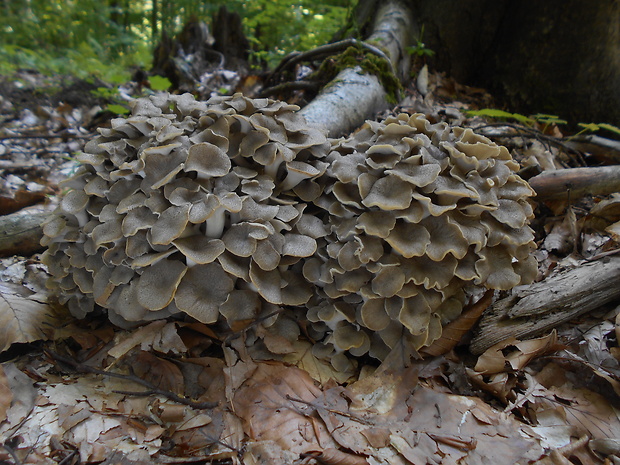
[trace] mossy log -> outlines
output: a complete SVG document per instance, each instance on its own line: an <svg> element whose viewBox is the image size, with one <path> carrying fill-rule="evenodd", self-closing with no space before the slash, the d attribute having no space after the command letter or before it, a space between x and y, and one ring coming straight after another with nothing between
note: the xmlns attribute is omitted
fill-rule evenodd
<svg viewBox="0 0 620 465"><path fill-rule="evenodd" d="M315 99L302 109L301 113L310 124L327 129L330 137L338 137L360 126L365 120L390 107L389 90L385 88L382 77L367 71L364 66L351 66L343 69L319 94ZM378 8L371 35L364 41L383 51L389 59L398 79L403 79L408 76L410 64L406 50L417 28L410 11L401 2L389 1Z"/></svg>

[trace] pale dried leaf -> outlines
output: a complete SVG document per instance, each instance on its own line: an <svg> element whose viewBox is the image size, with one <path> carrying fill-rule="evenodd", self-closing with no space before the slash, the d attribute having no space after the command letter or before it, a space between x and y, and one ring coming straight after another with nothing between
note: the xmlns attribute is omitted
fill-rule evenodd
<svg viewBox="0 0 620 465"><path fill-rule="evenodd" d="M119 338L120 341L114 347L108 351L108 354L116 358L122 357L133 348L138 346L143 350L147 351L152 349L164 353L182 353L187 351L187 349L178 335L177 326L173 323L168 322L164 320L158 320L130 332L122 333Z"/></svg>
<svg viewBox="0 0 620 465"><path fill-rule="evenodd" d="M37 392L31 379L17 368L13 363L4 363L2 367L6 382L12 394L12 401L9 400L10 406L6 412L6 419L0 425L0 437L9 437L31 413L35 405L35 400L37 396Z"/></svg>
<svg viewBox="0 0 620 465"><path fill-rule="evenodd" d="M5 373L2 365L0 365L0 423L4 421L7 416L7 412L11 404L13 398L13 394L10 387L9 381Z"/></svg>
<svg viewBox="0 0 620 465"><path fill-rule="evenodd" d="M479 357L474 370L479 373L486 374L498 373L509 370L521 370L533 359L537 357L556 350L559 348L557 341L557 334L554 329L550 334L539 338L523 341L512 338L503 341L488 349ZM507 352L507 348L513 349Z"/></svg>
<svg viewBox="0 0 620 465"><path fill-rule="evenodd" d="M527 376L528 390L532 393L527 396L528 408L534 413L551 409L559 409L566 420L565 424L574 427L580 434L588 434L590 437L600 439L620 437L620 411L601 395L586 389L574 387L567 377L563 369L554 363L550 363L534 377Z"/></svg>
<svg viewBox="0 0 620 465"><path fill-rule="evenodd" d="M334 368L331 363L325 360L319 359L312 354L312 345L309 341L297 340L292 343L293 352L286 354L283 358L284 362L292 364L305 371L315 380L319 382L323 386L331 380L334 380L339 383L345 383L351 379L354 375L353 371L339 371Z"/></svg>
<svg viewBox="0 0 620 465"><path fill-rule="evenodd" d="M313 404L333 437L341 447L360 455L368 456L369 463L383 463L382 458L393 454L395 449L403 458L412 463L514 463L518 461L538 458L542 451L535 441L524 439L521 432L521 425L513 419L491 408L480 399L437 392L420 385L416 386L416 376L414 370L410 369L393 374L383 373L352 384L347 388L337 387L327 390ZM382 438L389 433L389 445ZM388 463L404 463L391 458Z"/></svg>
<svg viewBox="0 0 620 465"><path fill-rule="evenodd" d="M284 449L288 449L299 454L312 450L321 450L327 447L337 447L324 427L310 416L313 410L311 405L321 393L307 373L297 368L278 364L258 363L257 368L236 393L233 404L235 412L244 422L246 432L252 440L263 441L274 441Z"/></svg>
<svg viewBox="0 0 620 465"><path fill-rule="evenodd" d="M262 465L285 464L294 463L299 460L299 454L286 449L282 447L273 441L253 441L248 444L243 457L243 463L247 465Z"/></svg>
<svg viewBox="0 0 620 465"><path fill-rule="evenodd" d="M563 253L570 253L576 245L578 235L577 220L575 214L574 209L571 207L567 209L566 215L562 222L556 222L547 236L544 241L544 248L550 252Z"/></svg>
<svg viewBox="0 0 620 465"><path fill-rule="evenodd" d="M42 296L34 293L23 286L10 283L0 282L0 352L6 350L12 343L24 343L50 339L54 328L60 326L62 322L68 319L68 315L64 310L53 307L41 300Z"/></svg>
<svg viewBox="0 0 620 465"><path fill-rule="evenodd" d="M615 223L614 223L606 228L605 231L612 235L613 239L617 242L620 242L620 221Z"/></svg>

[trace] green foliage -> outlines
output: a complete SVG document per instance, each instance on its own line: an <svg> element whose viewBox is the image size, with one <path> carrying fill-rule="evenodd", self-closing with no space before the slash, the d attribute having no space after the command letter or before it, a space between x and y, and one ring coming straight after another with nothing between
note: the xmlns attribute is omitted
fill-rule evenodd
<svg viewBox="0 0 620 465"><path fill-rule="evenodd" d="M151 89L155 91L164 91L170 88L171 84L170 80L164 77L160 76L153 76L149 78L150 86L151 84Z"/></svg>
<svg viewBox="0 0 620 465"><path fill-rule="evenodd" d="M539 113L531 117L540 123L547 125L555 124L556 125L561 125L568 124L566 120L560 118L556 115L545 114Z"/></svg>
<svg viewBox="0 0 620 465"><path fill-rule="evenodd" d="M432 57L435 53L434 51L426 47L425 43L422 40L424 33L424 24L421 29L420 36L416 40L416 44L413 46L407 47L406 50L410 55L416 56L421 58L428 57Z"/></svg>
<svg viewBox="0 0 620 465"><path fill-rule="evenodd" d="M539 123L544 125L542 132L545 132L548 126L553 124L558 125L568 124L566 120L559 118L560 116L540 113L528 117L524 115L516 113L512 113L497 109L486 109L465 111L466 116L480 116L492 118L507 119L513 119L525 125L531 126L535 123ZM578 126L582 128L580 131L572 135L569 139L588 132L596 132L602 130L608 131L616 135L620 135L620 129L616 126L606 123L578 123Z"/></svg>
<svg viewBox="0 0 620 465"><path fill-rule="evenodd" d="M611 132L617 135L620 135L620 128L616 126L606 123L599 123L598 126L601 129L603 129Z"/></svg>
<svg viewBox="0 0 620 465"><path fill-rule="evenodd" d="M332 35L343 23L353 0L325 0L316 2L305 0L294 3L283 0L214 0L210 2L197 2L193 0L9 0L0 5L0 12L4 18L0 31L0 72L9 73L20 68L34 68L46 74L70 74L79 77L94 75L104 80L119 75L120 70L132 65L147 66L151 59L151 49L159 41L161 30L173 36L192 15L207 22L222 5L242 15L245 31L251 42L257 58L272 65L290 51L308 49L329 41Z"/></svg>
<svg viewBox="0 0 620 465"><path fill-rule="evenodd" d="M130 113L130 110L126 107L122 105L116 104L111 104L106 106L106 109L111 112L117 114L121 115L125 115Z"/></svg>
<svg viewBox="0 0 620 465"><path fill-rule="evenodd" d="M588 132L597 132L602 129L611 132L616 135L620 135L620 129L616 126L606 123L598 123L600 124L592 123L579 123L578 126L582 128L579 132L573 135L572 137L575 137L581 134Z"/></svg>
<svg viewBox="0 0 620 465"><path fill-rule="evenodd" d="M266 61L270 65L274 65L284 56L294 50L307 50L328 42L339 27L345 23L349 7L350 1L301 1L294 4L286 0L257 0L250 2L236 0L236 5L243 4L242 8L236 8L244 18L246 33L254 45L258 47L257 56Z"/></svg>
<svg viewBox="0 0 620 465"><path fill-rule="evenodd" d="M126 100L123 99L120 94L118 88L103 87L99 87L96 89L91 91L91 94L96 97L111 102L105 106L105 109L116 114L123 115L130 113ZM150 89L146 88L143 90L142 95L138 95L135 97L143 96L149 93L166 90L170 87L171 83L167 78L159 76L153 76L149 79L150 85Z"/></svg>
<svg viewBox="0 0 620 465"><path fill-rule="evenodd" d="M512 113L497 109L490 109L486 109L476 110L471 110L464 112L469 116L480 116L494 118L509 119L513 119L523 124L532 125L535 121L534 119L517 113Z"/></svg>

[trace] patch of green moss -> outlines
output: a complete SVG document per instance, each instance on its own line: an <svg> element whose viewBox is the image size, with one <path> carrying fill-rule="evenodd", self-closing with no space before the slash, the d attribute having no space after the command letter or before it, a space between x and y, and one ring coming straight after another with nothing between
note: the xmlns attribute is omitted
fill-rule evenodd
<svg viewBox="0 0 620 465"><path fill-rule="evenodd" d="M387 60L376 55L369 51L357 46L351 46L340 54L332 56L324 60L320 67L314 74L313 78L326 82L332 81L341 70L358 66L364 71L377 77L387 93L387 99L390 103L394 104L398 102L399 94L402 89L402 85L399 79L392 73L390 64Z"/></svg>

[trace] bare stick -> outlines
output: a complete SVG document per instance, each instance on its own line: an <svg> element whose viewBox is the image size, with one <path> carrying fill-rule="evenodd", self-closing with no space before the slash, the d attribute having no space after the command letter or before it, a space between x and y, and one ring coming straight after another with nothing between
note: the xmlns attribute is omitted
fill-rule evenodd
<svg viewBox="0 0 620 465"><path fill-rule="evenodd" d="M539 200L557 200L564 199L575 200L589 194L594 195L605 195L620 191L620 166L609 166L605 167L574 168L546 171L530 179L529 182L531 186L535 191Z"/></svg>
<svg viewBox="0 0 620 465"><path fill-rule="evenodd" d="M14 255L29 255L41 250L43 247L39 244L43 234L41 225L50 213L50 211L33 211L30 209L25 209L14 213L0 216L0 256L4 257Z"/></svg>
<svg viewBox="0 0 620 465"><path fill-rule="evenodd" d="M121 394L138 396L161 395L175 402L197 409L210 409L214 408L219 404L216 402L197 402L169 391L158 388L152 384L133 374L128 374L116 373L97 369L88 365L81 363L52 351L48 350L46 352L55 360L69 366L78 372L83 373L89 373L118 378L134 382L148 389L145 391L114 391Z"/></svg>

